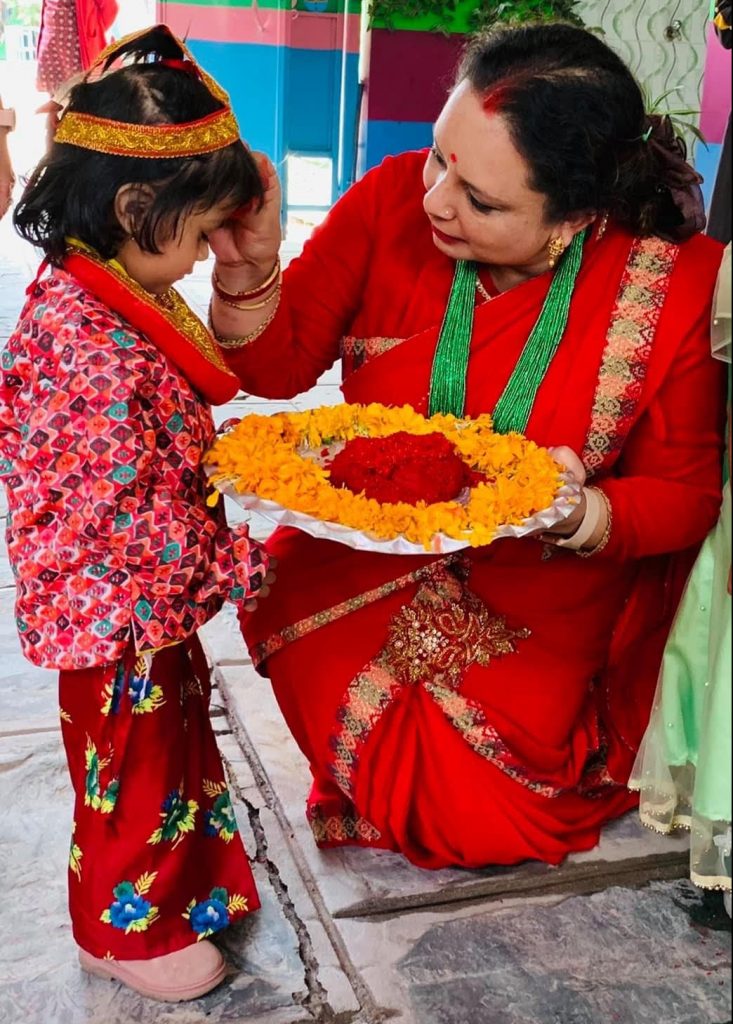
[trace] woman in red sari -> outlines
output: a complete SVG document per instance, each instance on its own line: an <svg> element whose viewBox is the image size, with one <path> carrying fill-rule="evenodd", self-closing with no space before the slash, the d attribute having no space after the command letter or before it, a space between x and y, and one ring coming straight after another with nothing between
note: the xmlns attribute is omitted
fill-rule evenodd
<svg viewBox="0 0 733 1024"><path fill-rule="evenodd" d="M700 234L698 178L685 162L667 122L646 118L639 89L625 66L600 40L578 28L529 26L495 34L475 46L435 127L435 147L387 160L346 194L283 276L281 292L271 271L277 245L275 185L263 210L242 220L239 249L219 246L212 319L231 365L248 391L270 397L290 397L310 387L342 354L344 399L435 409L438 386L456 367L440 363L447 314L465 274L475 292L465 374L465 415L493 412L501 429L521 429L539 445L563 446L562 459L588 480L579 510L550 535L508 541L448 558L396 556L360 552L291 530L278 530L268 546L279 562L280 603L263 607L245 623L245 635L259 669L271 678L281 709L314 774L307 812L319 845L354 843L398 851L420 866L507 864L533 857L556 864L569 852L593 847L604 823L633 806L625 784L648 714L661 650L691 553L714 523L720 500L720 432L723 403L720 374L709 356L708 312L722 249Z"/></svg>

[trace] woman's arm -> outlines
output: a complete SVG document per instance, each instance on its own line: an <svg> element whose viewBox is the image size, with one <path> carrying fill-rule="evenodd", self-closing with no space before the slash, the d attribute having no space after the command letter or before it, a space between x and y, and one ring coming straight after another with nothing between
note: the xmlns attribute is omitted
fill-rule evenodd
<svg viewBox="0 0 733 1024"><path fill-rule="evenodd" d="M284 271L278 305L268 305L257 311L240 312L215 297L212 303L212 326L222 341L227 361L247 391L269 398L290 397L313 386L321 374L339 358L339 343L361 304L370 264L379 191L384 177L384 166L367 174L341 198L304 247L303 253ZM252 289L270 273L274 262L271 225L258 228L256 212L238 230L222 229L229 237L217 233L210 241L217 257L216 274L228 292ZM252 264L237 266L236 255L257 252L257 270ZM265 256L258 246L260 236L268 233L271 241ZM258 329L269 317L269 322L260 334ZM272 209L261 212L271 219ZM243 338L241 345L230 339Z"/></svg>
<svg viewBox="0 0 733 1024"><path fill-rule="evenodd" d="M597 484L608 500L614 516L609 544L598 557L635 558L682 550L700 543L715 523L720 504L721 489L722 435L725 413L725 370L710 354L709 331L709 312L705 311L678 351L666 377L649 407L629 435L615 475Z"/></svg>

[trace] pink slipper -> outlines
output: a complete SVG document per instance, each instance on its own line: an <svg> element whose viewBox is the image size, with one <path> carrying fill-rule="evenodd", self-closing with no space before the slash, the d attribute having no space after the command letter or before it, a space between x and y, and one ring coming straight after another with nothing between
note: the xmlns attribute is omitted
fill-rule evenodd
<svg viewBox="0 0 733 1024"><path fill-rule="evenodd" d="M171 953L146 960L120 960L96 958L80 948L79 959L82 968L90 974L106 979L119 981L142 995L160 1001L177 1002L195 999L207 993L221 983L227 972L226 964L220 952L210 941L203 940Z"/></svg>

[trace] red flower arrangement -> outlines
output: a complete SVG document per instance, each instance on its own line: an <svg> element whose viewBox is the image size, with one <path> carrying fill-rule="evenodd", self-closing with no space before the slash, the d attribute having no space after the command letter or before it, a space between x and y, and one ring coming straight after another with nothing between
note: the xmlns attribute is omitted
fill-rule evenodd
<svg viewBox="0 0 733 1024"><path fill-rule="evenodd" d="M464 488L472 486L484 478L470 469L462 459L452 442L444 435L436 432L418 435L403 430L384 437L357 437L349 441L328 465L332 486L344 487L356 494L362 494L383 504L403 502L412 506L422 502L429 504L454 500Z"/></svg>

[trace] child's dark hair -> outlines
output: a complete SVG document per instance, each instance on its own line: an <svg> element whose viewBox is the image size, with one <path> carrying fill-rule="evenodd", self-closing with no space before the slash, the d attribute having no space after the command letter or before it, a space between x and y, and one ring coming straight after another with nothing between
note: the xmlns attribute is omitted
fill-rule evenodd
<svg viewBox="0 0 733 1024"><path fill-rule="evenodd" d="M14 225L21 236L43 250L52 263L60 263L70 237L81 240L107 259L114 257L128 235L115 216L115 199L120 188L128 184L143 184L152 194L151 201L141 203L134 217L133 236L144 252L159 253L159 244L175 237L182 218L192 212L203 212L215 206L231 204L233 210L251 201L262 202L263 188L255 160L245 146L239 142L206 155L168 159L128 157L87 150L72 145L55 143L30 177L14 215ZM94 80L87 80L72 88L67 109L113 120L139 124L170 124L197 120L223 107L203 82L191 72L159 63L159 59L181 59L184 55L175 39L166 30L154 29L114 51L110 61L125 53L136 62Z"/></svg>
<svg viewBox="0 0 733 1024"><path fill-rule="evenodd" d="M531 187L545 195L547 218L560 219L582 211L605 211L636 234L674 237L683 219L666 185L665 168L646 141L648 124L641 90L627 66L600 38L581 28L559 22L496 29L470 43L457 79L466 80L506 120L515 144L530 165Z"/></svg>

